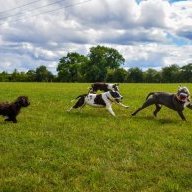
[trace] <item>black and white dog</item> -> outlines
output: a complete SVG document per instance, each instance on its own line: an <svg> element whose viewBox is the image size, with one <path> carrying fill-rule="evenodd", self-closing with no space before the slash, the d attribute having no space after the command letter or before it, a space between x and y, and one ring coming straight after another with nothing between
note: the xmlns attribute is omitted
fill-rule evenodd
<svg viewBox="0 0 192 192"><path fill-rule="evenodd" d="M101 82L98 82L91 84L91 88L89 88L89 93L96 93L98 90L106 92L109 91L118 91L119 93L119 87L118 89L119 84L105 83Z"/></svg>
<svg viewBox="0 0 192 192"><path fill-rule="evenodd" d="M191 109L192 109L192 104L190 101L190 93L187 87L182 87L180 86L176 94L164 92L153 92L149 93L144 104L133 113L132 112L132 116L134 116L140 111L144 109L149 106L154 104L156 107L155 111L153 113L155 117L157 114L161 109L162 105L163 105L177 112L182 119L182 120L186 120L186 119L183 113L184 108L187 107Z"/></svg>
<svg viewBox="0 0 192 192"><path fill-rule="evenodd" d="M80 108L80 109L84 107L86 104L91 106L94 107L104 107L108 110L111 115L115 116L115 114L112 109L112 104L113 102L118 104L126 108L128 108L128 106L126 106L119 102L124 98L120 95L120 93L116 91L108 91L101 94L94 94L88 93L90 94L84 94L77 97L78 101L76 102L74 106L71 107L68 111L68 112L72 110L73 109Z"/></svg>

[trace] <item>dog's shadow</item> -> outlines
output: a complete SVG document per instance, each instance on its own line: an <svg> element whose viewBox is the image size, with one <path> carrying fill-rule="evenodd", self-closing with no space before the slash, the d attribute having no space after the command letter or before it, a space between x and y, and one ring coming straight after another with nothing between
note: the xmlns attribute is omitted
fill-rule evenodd
<svg viewBox="0 0 192 192"><path fill-rule="evenodd" d="M84 111L83 112L77 111L72 111L70 112L66 111L65 114L72 117L87 118L94 118L92 117L97 118L102 118L100 117L106 118L113 117L113 116L109 114L105 114L105 116L103 113L102 117L100 113L93 113L95 112L91 113Z"/></svg>
<svg viewBox="0 0 192 192"><path fill-rule="evenodd" d="M177 120L165 118L161 119L163 118L160 118L152 116L139 116L135 117L131 117L133 118L139 120L137 119L144 121L142 120L152 121L162 125L163 124L178 124L178 123L183 121L181 120Z"/></svg>
<svg viewBox="0 0 192 192"><path fill-rule="evenodd" d="M6 125L17 124L10 121L6 121L3 119L0 120L0 125Z"/></svg>
<svg viewBox="0 0 192 192"><path fill-rule="evenodd" d="M90 113L83 111L85 112L77 111L69 111L71 112L66 111L65 114L72 117L88 118L89 118L94 116L95 115Z"/></svg>

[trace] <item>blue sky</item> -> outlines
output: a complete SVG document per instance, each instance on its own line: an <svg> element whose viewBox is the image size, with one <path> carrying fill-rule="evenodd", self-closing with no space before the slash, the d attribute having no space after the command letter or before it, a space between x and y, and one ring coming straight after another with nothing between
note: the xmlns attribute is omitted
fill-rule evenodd
<svg viewBox="0 0 192 192"><path fill-rule="evenodd" d="M6 71L11 72L15 69L21 71L25 71L36 68L41 65L45 65L50 70L55 73L58 61L69 52L76 52L87 55L90 48L99 44L117 49L122 54L126 61L123 67L127 68L134 67L138 67L144 70L148 68L160 69L162 67L177 64L181 66L192 62L192 0L179 1L173 0L87 0L67 0L63 1L55 0L41 0L37 1L31 0L0 0L1 7L0 10L0 71Z"/></svg>

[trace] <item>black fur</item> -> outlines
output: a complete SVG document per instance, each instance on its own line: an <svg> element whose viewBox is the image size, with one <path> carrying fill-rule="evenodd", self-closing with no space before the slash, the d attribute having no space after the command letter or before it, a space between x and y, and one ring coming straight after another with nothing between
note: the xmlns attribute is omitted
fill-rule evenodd
<svg viewBox="0 0 192 192"><path fill-rule="evenodd" d="M99 94L95 97L94 102L96 104L97 104L101 105L106 106L106 104L103 99L101 94Z"/></svg>
<svg viewBox="0 0 192 192"><path fill-rule="evenodd" d="M91 88L89 89L89 93L95 93L100 90L101 91L102 91L106 92L112 90L109 88L109 84L107 83L100 82L96 82L96 83L91 84ZM118 84L113 84L112 89L115 91L119 91L118 86Z"/></svg>
<svg viewBox="0 0 192 192"><path fill-rule="evenodd" d="M115 91L110 91L110 93L113 98L117 98L121 97L122 100L124 98L120 96L119 92Z"/></svg>
<svg viewBox="0 0 192 192"><path fill-rule="evenodd" d="M85 96L86 98L87 94L81 94L83 95L79 95L78 97L75 98L78 99L78 100L73 107L74 108L78 108L83 106L85 102Z"/></svg>
<svg viewBox="0 0 192 192"><path fill-rule="evenodd" d="M6 121L12 121L13 123L17 123L17 121L16 117L19 113L22 107L26 107L31 104L30 103L28 100L28 97L24 96L19 96L21 97L18 97L16 101L12 103L0 103L0 115L7 117L5 120Z"/></svg>

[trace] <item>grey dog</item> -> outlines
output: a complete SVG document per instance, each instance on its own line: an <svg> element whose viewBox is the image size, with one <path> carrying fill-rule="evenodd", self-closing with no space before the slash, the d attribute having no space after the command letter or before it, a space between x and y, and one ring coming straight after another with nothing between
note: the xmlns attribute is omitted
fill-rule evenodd
<svg viewBox="0 0 192 192"><path fill-rule="evenodd" d="M155 117L160 110L161 110L162 106L163 105L177 112L182 119L183 120L185 121L186 119L183 113L184 108L187 107L191 109L192 109L192 104L190 101L190 93L187 87L182 87L180 86L176 94L164 92L153 92L149 93L144 104L133 113L132 112L132 116L134 116L140 111L154 104L156 107L155 111L153 113Z"/></svg>

